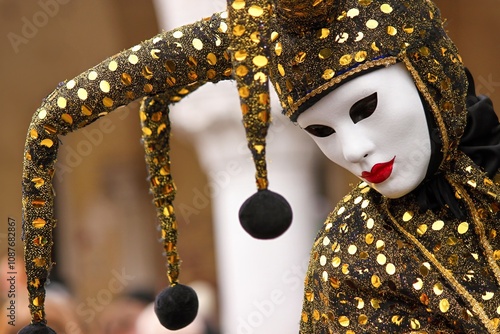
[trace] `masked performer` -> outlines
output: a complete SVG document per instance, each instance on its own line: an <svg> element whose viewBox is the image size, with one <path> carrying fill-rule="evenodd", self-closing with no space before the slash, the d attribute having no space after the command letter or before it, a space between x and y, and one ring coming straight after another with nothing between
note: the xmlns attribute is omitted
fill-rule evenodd
<svg viewBox="0 0 500 334"><path fill-rule="evenodd" d="M239 215L243 227L253 236L265 239L275 237L288 228L292 215L284 198L268 190L264 139L269 121L267 78L273 82L286 115L310 134L329 158L363 179L328 217L313 246L305 287L300 333L497 333L500 322L500 267L500 240L496 227L500 189L492 180L498 169L498 122L489 100L477 97L457 50L444 31L438 9L428 0L299 0L254 1L236 0L228 2L228 12L157 36L111 58L71 80L64 82L47 97L35 114L28 132L23 175L23 221L32 323L22 333L48 333L43 306L45 282L50 268L50 251L54 218L51 186L59 136L78 129L132 100L146 95L141 116L145 149L154 201L158 212L167 258L170 287L158 295L155 312L166 327L176 329L188 324L196 313L197 298L190 288L178 283L179 259L176 250L176 225L173 204L175 189L170 173L168 151L168 106L205 83L234 78L237 82L247 139L255 161L258 192L244 203Z"/></svg>

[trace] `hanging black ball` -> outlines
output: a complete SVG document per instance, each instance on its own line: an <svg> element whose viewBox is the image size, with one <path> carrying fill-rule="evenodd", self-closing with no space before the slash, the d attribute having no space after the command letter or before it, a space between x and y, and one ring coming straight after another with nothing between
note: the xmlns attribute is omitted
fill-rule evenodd
<svg viewBox="0 0 500 334"><path fill-rule="evenodd" d="M26 326L19 331L18 334L57 334L54 330L42 323L34 323L36 324L31 324Z"/></svg>
<svg viewBox="0 0 500 334"><path fill-rule="evenodd" d="M195 318L197 314L199 305L198 299L195 291L190 287L181 284L177 284L161 291L159 295L156 297L154 309L157 316L161 324L166 328L170 330L177 330L183 328L191 323Z"/></svg>
<svg viewBox="0 0 500 334"><path fill-rule="evenodd" d="M278 237L288 229L291 224L293 215L291 207L284 197L267 189L260 190L245 201L239 211L239 217L242 227L253 237L259 239L272 239Z"/></svg>

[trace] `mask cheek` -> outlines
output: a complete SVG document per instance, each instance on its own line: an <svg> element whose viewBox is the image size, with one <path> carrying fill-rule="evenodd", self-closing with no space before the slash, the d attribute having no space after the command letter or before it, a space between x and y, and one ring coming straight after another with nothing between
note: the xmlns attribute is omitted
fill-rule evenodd
<svg viewBox="0 0 500 334"><path fill-rule="evenodd" d="M357 177L360 175L353 164L349 163L344 157L342 148L340 144L336 139L331 136L324 138L317 137L310 134L308 134L314 141L325 156L331 161L349 172Z"/></svg>
<svg viewBox="0 0 500 334"><path fill-rule="evenodd" d="M358 170L359 169L359 165L351 163L345 159L343 152L341 147L332 145L327 145L322 150L326 157L334 163L347 171L357 177L359 177L360 173Z"/></svg>
<svg viewBox="0 0 500 334"><path fill-rule="evenodd" d="M338 145L335 140L334 141L331 137L321 138L312 136L312 137L319 148L326 157L333 162L338 165L342 164L341 158L342 156L341 149Z"/></svg>

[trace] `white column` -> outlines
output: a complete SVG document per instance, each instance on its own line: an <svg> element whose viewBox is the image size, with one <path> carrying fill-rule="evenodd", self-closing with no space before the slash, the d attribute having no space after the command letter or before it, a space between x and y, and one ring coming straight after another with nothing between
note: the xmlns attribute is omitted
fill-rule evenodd
<svg viewBox="0 0 500 334"><path fill-rule="evenodd" d="M239 226L238 211L242 203L256 191L254 176L255 171L242 124L237 90L234 82L222 82L215 85L209 84L201 88L171 108L171 117L176 135L182 132L188 135L194 144L212 189L212 202L215 227L219 286L219 299L222 333L233 334L298 333L303 291L303 281L311 247L318 226L321 222L321 217L314 173L315 157L318 151L308 137L293 126L285 116L279 115L280 108L273 109L273 120L268 137L268 164L270 189L283 195L291 204L294 216L291 228L280 238L265 241L253 239ZM189 0L156 0L156 6L162 28L168 30L210 15L225 8L225 1ZM273 106L279 106L276 95L272 100Z"/></svg>

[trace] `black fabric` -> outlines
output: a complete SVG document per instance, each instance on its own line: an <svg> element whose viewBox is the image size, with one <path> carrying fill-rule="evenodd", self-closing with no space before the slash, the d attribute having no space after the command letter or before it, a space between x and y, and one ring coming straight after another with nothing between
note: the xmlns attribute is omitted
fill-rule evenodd
<svg viewBox="0 0 500 334"><path fill-rule="evenodd" d="M31 324L27 326L26 326L19 331L18 334L57 334L54 330L42 323L34 323L36 324Z"/></svg>
<svg viewBox="0 0 500 334"><path fill-rule="evenodd" d="M437 211L447 206L455 218L464 219L466 216L460 204L455 197L453 189L441 172L428 179L427 179L414 191L418 203L422 211L430 210Z"/></svg>
<svg viewBox="0 0 500 334"><path fill-rule="evenodd" d="M484 96L476 96L474 82L471 73L466 69L467 76L469 83L466 101L467 109L467 124L460 142L458 149L467 155L491 177L496 174L500 166L500 124L490 99ZM414 192L422 211L429 210L438 210L447 206L454 216L461 219L465 216L459 203L455 198L453 190L444 177L444 171L438 171L438 165L442 158L441 149L441 140L429 108L422 98L425 107L431 141L431 158L426 178Z"/></svg>
<svg viewBox="0 0 500 334"><path fill-rule="evenodd" d="M285 198L278 194L267 189L260 190L245 201L240 208L239 215L240 222L245 231L255 238L260 239L272 239L277 237L284 233L290 226L293 218L292 210Z"/></svg>
<svg viewBox="0 0 500 334"><path fill-rule="evenodd" d="M160 292L155 301L154 310L161 324L166 328L170 330L178 330L190 324L195 318L198 312L199 302L195 291L190 287L180 284L176 284Z"/></svg>
<svg viewBox="0 0 500 334"><path fill-rule="evenodd" d="M497 116L494 111L492 102L488 97L482 96L478 97L474 96L469 96L467 101L472 103L468 110L467 125L459 146L459 149L472 159L478 166L482 167L489 177L493 177L497 172L500 166L500 124Z"/></svg>

